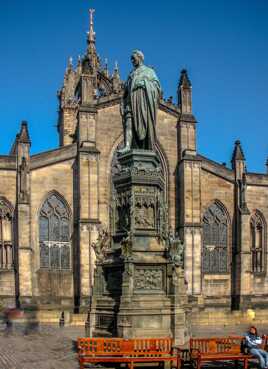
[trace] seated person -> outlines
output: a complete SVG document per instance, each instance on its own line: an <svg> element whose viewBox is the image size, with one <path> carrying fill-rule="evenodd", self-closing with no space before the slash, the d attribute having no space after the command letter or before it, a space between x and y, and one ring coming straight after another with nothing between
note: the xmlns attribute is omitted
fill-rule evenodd
<svg viewBox="0 0 268 369"><path fill-rule="evenodd" d="M263 369L268 369L268 352L264 351L261 347L262 343L262 338L258 335L256 327L252 326L251 326L248 332L245 336L245 345L251 355L257 358L258 358L260 366Z"/></svg>

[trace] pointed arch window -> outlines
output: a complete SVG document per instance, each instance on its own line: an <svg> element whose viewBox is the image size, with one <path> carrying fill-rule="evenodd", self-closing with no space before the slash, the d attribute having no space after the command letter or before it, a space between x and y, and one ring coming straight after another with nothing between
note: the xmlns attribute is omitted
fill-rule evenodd
<svg viewBox="0 0 268 369"><path fill-rule="evenodd" d="M225 211L221 205L215 202L205 211L203 218L203 244L202 261L203 273L209 273L213 274L228 273L228 219L227 215Z"/></svg>
<svg viewBox="0 0 268 369"><path fill-rule="evenodd" d="M44 203L40 211L39 218L39 234L40 256L40 268L43 268L55 270L65 270L71 268L71 253L70 230L70 220L69 213L66 206L61 198L55 194L51 194Z"/></svg>
<svg viewBox="0 0 268 369"><path fill-rule="evenodd" d="M257 210L250 220L250 235L251 249L252 271L254 273L263 273L265 270L265 233L266 231L265 222L262 214Z"/></svg>
<svg viewBox="0 0 268 369"><path fill-rule="evenodd" d="M13 269L14 265L14 260L13 239L13 234L12 230L13 222L13 212L8 203L2 198L0 198L0 270L6 270Z"/></svg>

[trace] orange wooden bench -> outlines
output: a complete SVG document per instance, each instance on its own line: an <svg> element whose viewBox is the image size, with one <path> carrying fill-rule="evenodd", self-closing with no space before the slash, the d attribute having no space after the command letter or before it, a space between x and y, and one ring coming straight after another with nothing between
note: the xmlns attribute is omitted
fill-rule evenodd
<svg viewBox="0 0 268 369"><path fill-rule="evenodd" d="M80 366L80 369L83 369L86 363L127 363L128 368L133 369L135 363L156 362L169 362L178 369L181 367L181 359L177 352L176 348L173 348L173 340L170 338L136 338L132 339L112 338L78 338L77 342L78 350L78 358Z"/></svg>
<svg viewBox="0 0 268 369"><path fill-rule="evenodd" d="M240 361L242 361L244 369L248 369L248 361L251 359L255 359L252 355L241 352L242 343L244 338L241 336L232 336L228 337L224 337L202 338L190 338L190 361L193 367L197 369L201 368L202 363L206 362L217 361L235 361L236 365ZM265 341L265 345L267 344Z"/></svg>

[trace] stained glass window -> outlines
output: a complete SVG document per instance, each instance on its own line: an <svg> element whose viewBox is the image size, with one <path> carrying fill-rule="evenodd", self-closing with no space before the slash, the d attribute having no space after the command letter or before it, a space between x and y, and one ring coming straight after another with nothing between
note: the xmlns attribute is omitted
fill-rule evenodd
<svg viewBox="0 0 268 369"><path fill-rule="evenodd" d="M39 234L40 256L40 267L54 270L65 269L71 269L71 254L70 231L70 221L68 212L64 203L56 194L51 194L44 203L41 209L39 219Z"/></svg>
<svg viewBox="0 0 268 369"><path fill-rule="evenodd" d="M208 208L204 214L203 219L203 243L202 264L204 273L209 273L213 274L224 273L228 272L228 220L227 216L225 212L221 206L215 202Z"/></svg>
<svg viewBox="0 0 268 369"><path fill-rule="evenodd" d="M8 203L4 198L0 198L0 269L12 269L14 266L13 246L12 245L12 235L13 213Z"/></svg>
<svg viewBox="0 0 268 369"><path fill-rule="evenodd" d="M252 269L253 273L263 273L265 270L265 223L262 214L257 210L250 220L251 250Z"/></svg>

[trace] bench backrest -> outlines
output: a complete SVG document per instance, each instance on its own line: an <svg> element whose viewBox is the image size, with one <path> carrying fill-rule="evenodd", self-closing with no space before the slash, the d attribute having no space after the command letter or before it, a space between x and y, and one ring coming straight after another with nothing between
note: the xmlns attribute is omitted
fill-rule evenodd
<svg viewBox="0 0 268 369"><path fill-rule="evenodd" d="M94 356L113 356L126 355L139 356L160 355L171 354L172 351L173 341L171 338L143 338L145 339L137 338L132 339L112 338L78 338L77 343L78 347L78 351L80 355Z"/></svg>
<svg viewBox="0 0 268 369"><path fill-rule="evenodd" d="M202 338L191 338L190 341L190 349L193 350L193 349L198 350L202 355L202 353L207 354L224 353L237 354L241 352L241 343L242 337L238 336L234 336L230 337L224 337Z"/></svg>

